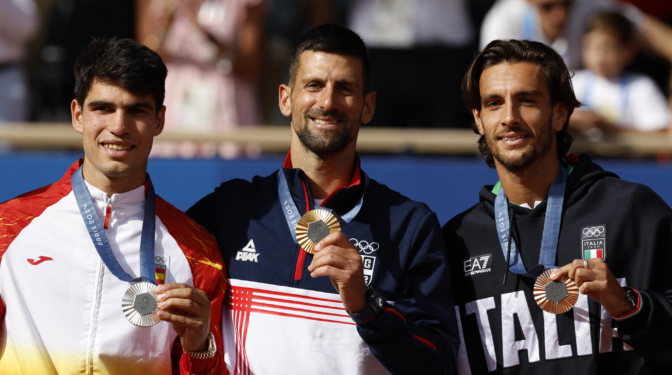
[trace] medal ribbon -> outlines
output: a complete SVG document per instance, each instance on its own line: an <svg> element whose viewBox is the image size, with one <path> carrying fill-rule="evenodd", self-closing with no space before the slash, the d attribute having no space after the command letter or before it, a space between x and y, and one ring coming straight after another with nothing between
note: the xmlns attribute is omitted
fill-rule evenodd
<svg viewBox="0 0 672 375"><path fill-rule="evenodd" d="M144 217L141 236L140 255L141 277L135 279L123 269L115 257L99 218L96 207L92 200L83 178L82 167L72 175L71 181L72 187L81 214L88 232L99 255L109 270L119 279L126 282L135 281L143 281L155 284L155 275L152 269L154 262L155 230L155 195L153 186L150 179L144 209Z"/></svg>
<svg viewBox="0 0 672 375"><path fill-rule="evenodd" d="M509 267L510 271L525 277L535 278L548 269L556 268L555 263L562 213L567 176L567 172L561 165L559 171L550 188L545 217L543 234L539 259L540 264L527 271L523 263L515 242L510 234L510 225L506 195L503 188L501 188L495 200L495 220L498 237L505 259L507 259L508 249L509 245L508 241L511 241Z"/></svg>
<svg viewBox="0 0 672 375"><path fill-rule="evenodd" d="M278 171L278 192L284 215L294 242L298 244L295 234L297 224L302 215L300 214L298 209L289 190L285 175L282 169ZM341 216L335 213L332 209L324 207L320 207L320 209L324 209L329 211L336 216L337 220L348 223L354 219L362 207L364 193L363 193L356 205L349 211L345 214Z"/></svg>

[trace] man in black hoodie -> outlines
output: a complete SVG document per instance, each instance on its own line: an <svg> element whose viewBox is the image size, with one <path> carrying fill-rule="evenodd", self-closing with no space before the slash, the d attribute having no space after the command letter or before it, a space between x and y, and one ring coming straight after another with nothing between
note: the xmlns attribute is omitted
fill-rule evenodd
<svg viewBox="0 0 672 375"><path fill-rule="evenodd" d="M573 141L567 130L568 119L579 104L573 92L570 75L559 54L541 43L511 40L492 42L476 57L463 81L463 97L475 120L474 129L480 136L479 149L486 162L497 170L500 181L481 190L479 203L449 221L443 228L449 256L461 344L458 356L459 373L546 374L659 374L672 372L672 279L668 270L672 264L672 210L655 192L645 186L620 180L615 174L604 171L587 156L566 155ZM564 305L573 298L577 301L571 310L556 315L543 310L539 306ZM543 285L553 279L567 280L568 286L557 295ZM544 281L540 290L533 292L537 277Z"/></svg>

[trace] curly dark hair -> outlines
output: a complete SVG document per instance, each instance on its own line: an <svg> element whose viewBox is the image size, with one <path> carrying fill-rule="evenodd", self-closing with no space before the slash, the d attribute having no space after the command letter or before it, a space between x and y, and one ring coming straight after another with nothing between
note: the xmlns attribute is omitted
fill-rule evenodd
<svg viewBox="0 0 672 375"><path fill-rule="evenodd" d="M167 68L158 54L147 47L141 45L130 39L94 39L83 51L76 62L74 68L74 72L76 80L75 87L75 98L82 107L95 79L115 84L136 95L150 95L154 98L156 114L162 109L165 93L165 81L167 74Z"/></svg>
<svg viewBox="0 0 672 375"><path fill-rule="evenodd" d="M510 40L495 40L488 44L483 51L476 56L462 82L463 100L469 110L481 111L481 97L479 83L482 72L487 68L503 63L528 62L536 64L541 67L547 82L551 100L551 105L561 102L565 103L568 113L567 120L562 129L557 134L557 152L560 159L565 158L573 142L572 138L568 131L569 118L575 109L582 104L576 99L571 82L571 75L561 56L550 47L542 43L532 41ZM481 136L478 142L481 155L490 168L495 168L494 159L488 147L485 137ZM474 133L479 134L477 125L473 122L472 126Z"/></svg>

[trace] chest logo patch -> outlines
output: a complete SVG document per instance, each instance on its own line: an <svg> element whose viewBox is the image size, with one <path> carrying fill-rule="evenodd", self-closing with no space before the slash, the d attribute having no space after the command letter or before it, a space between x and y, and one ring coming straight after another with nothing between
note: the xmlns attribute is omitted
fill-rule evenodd
<svg viewBox="0 0 672 375"><path fill-rule="evenodd" d="M582 259L586 260L591 259L599 258L606 261L606 224L600 224L581 228L581 241Z"/></svg>
<svg viewBox="0 0 672 375"><path fill-rule="evenodd" d="M258 258L260 254L256 252L256 249L252 238L248 243L244 248L237 252L235 260L238 261L243 261L258 262Z"/></svg>
<svg viewBox="0 0 672 375"><path fill-rule="evenodd" d="M356 247L361 255L364 268L364 276L366 285L369 286L372 280L375 266L376 262L376 257L372 254L379 249L380 245L376 242L370 242L363 240L358 240L355 238L350 238L351 243Z"/></svg>
<svg viewBox="0 0 672 375"><path fill-rule="evenodd" d="M478 255L480 256L471 257L464 261L464 271L465 277L479 275L493 272L492 271L491 266L491 254Z"/></svg>

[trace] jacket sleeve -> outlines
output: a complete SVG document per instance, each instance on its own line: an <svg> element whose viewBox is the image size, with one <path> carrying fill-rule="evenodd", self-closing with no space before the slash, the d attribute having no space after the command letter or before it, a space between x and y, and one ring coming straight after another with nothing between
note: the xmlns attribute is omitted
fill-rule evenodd
<svg viewBox="0 0 672 375"><path fill-rule="evenodd" d="M640 264L634 264L632 272L633 282L628 281L628 285L636 289L640 297L640 307L638 312L625 319L615 322L620 337L637 352L647 359L667 369L672 368L672 298L672 280L669 267L672 263L672 210L658 195L648 188L641 188L632 196L630 208L631 212L640 214L633 216L632 224L638 232L632 234L638 238L637 258L647 260Z"/></svg>
<svg viewBox="0 0 672 375"><path fill-rule="evenodd" d="M393 305L386 303L384 308L371 322L357 325L358 332L380 362L393 374L455 374L455 360L459 342L454 305L446 256L446 251L437 217L432 211L422 219L413 236L412 248L409 254L408 266L401 281L401 286Z"/></svg>
<svg viewBox="0 0 672 375"><path fill-rule="evenodd" d="M226 278L220 273L221 276L217 279L205 280L205 282L212 282L211 286L201 285L195 280L196 287L206 291L211 304L210 331L213 335L217 348L215 356L210 359L193 359L181 349L180 367L180 374L184 375L195 374L228 374L223 358L221 322L223 301L226 288ZM175 345L181 347L178 337Z"/></svg>

